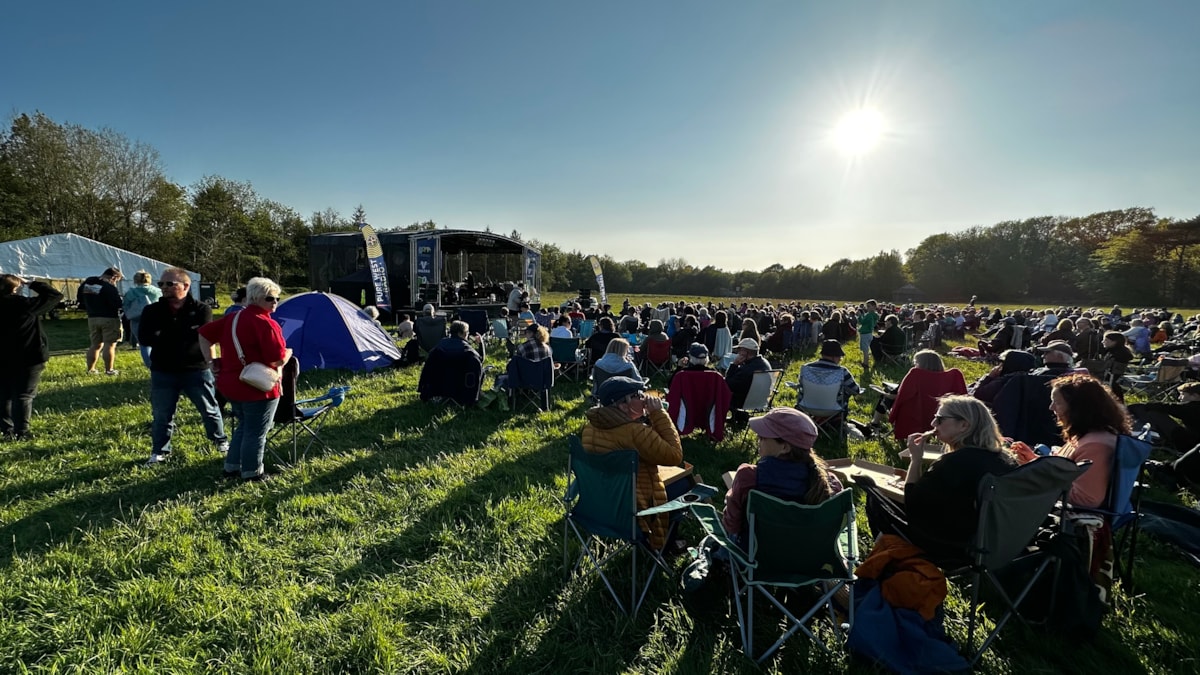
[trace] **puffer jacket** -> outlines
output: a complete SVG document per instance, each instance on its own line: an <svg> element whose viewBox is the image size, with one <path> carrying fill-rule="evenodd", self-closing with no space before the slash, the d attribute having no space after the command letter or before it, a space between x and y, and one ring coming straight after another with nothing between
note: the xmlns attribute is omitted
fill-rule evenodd
<svg viewBox="0 0 1200 675"><path fill-rule="evenodd" d="M943 572L925 556L922 550L897 535L885 534L879 538L867 559L857 567L856 575L863 578L880 580L883 599L894 608L914 609L927 621L931 620L947 595L947 583Z"/></svg>
<svg viewBox="0 0 1200 675"><path fill-rule="evenodd" d="M590 408L586 413L588 421L581 433L582 444L587 451L600 454L622 450L636 450L640 460L636 486L638 510L663 504L667 501L666 488L658 474L658 466L677 466L683 461L681 440L667 412L661 409L649 411L648 424L642 421L631 421L624 411L614 406ZM669 522L668 513L639 518L640 527L647 533L652 548L659 550L665 545Z"/></svg>

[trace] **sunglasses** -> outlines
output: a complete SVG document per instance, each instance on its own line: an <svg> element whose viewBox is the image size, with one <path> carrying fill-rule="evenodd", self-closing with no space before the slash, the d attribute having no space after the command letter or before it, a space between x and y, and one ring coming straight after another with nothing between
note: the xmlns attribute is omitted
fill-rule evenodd
<svg viewBox="0 0 1200 675"><path fill-rule="evenodd" d="M157 284L159 288L171 288L177 286L182 287L186 285L182 282L176 281L161 281Z"/></svg>
<svg viewBox="0 0 1200 675"><path fill-rule="evenodd" d="M266 296L268 297L264 298L267 302L272 303L276 303L280 302L278 297L270 296Z"/></svg>
<svg viewBox="0 0 1200 675"><path fill-rule="evenodd" d="M957 416L949 415L935 415L933 418L933 424L939 424L948 419L952 419L956 420L963 421L963 418Z"/></svg>

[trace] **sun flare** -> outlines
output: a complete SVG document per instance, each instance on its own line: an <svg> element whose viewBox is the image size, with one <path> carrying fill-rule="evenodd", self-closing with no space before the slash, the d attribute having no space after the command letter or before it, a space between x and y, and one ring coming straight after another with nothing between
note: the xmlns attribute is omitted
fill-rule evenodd
<svg viewBox="0 0 1200 675"><path fill-rule="evenodd" d="M884 120L878 111L872 109L865 108L851 111L842 116L838 122L833 132L833 143L845 154L856 156L867 153L877 145L881 138L884 131Z"/></svg>

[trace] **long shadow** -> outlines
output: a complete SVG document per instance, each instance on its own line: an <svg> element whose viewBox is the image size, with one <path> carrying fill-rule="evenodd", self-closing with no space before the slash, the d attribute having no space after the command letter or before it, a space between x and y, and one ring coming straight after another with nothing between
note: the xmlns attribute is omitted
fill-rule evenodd
<svg viewBox="0 0 1200 675"><path fill-rule="evenodd" d="M522 493L553 484L565 469L565 442L554 440L531 452L517 455L496 464L469 482L453 490L442 500L426 509L396 539L378 544L363 551L359 563L342 571L337 577L339 583L353 583L365 576L384 575L395 571L402 562L425 559L435 552L438 545L434 536L447 521L469 521L477 517L483 517L488 504L518 493Z"/></svg>
<svg viewBox="0 0 1200 675"><path fill-rule="evenodd" d="M206 496L220 491L223 487L216 477L214 469L209 463L198 463L179 467L163 467L166 471L131 472L121 483L110 488L97 490L65 501L61 501L0 527L0 569L8 567L16 554L40 553L51 547L71 539L78 534L123 518L123 514L136 512L163 500L173 498L183 492L197 492Z"/></svg>
<svg viewBox="0 0 1200 675"><path fill-rule="evenodd" d="M90 376L92 379L73 387L61 381L57 387L42 389L35 401L35 408L42 413L68 414L81 410L110 408L128 404L145 405L149 411L149 382L147 377L140 377L136 379L116 378L107 378L102 375Z"/></svg>

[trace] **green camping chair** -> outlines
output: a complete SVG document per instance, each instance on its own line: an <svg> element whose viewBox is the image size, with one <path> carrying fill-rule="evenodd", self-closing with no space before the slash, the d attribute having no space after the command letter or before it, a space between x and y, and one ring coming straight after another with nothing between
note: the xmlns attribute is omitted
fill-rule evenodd
<svg viewBox="0 0 1200 675"><path fill-rule="evenodd" d="M636 451L616 451L603 454L587 453L578 436L571 436L568 466L568 488L563 500L566 509L564 527L564 569L569 564L570 540L572 532L580 548L574 563L568 571L568 576L579 571L587 560L589 571L597 573L623 613L635 615L645 599L657 567L670 574L671 570L659 552L652 549L637 522L636 482L639 460ZM607 565L627 550L631 552L630 589L627 606L623 601L614 581L606 572ZM639 556L646 556L645 580L639 581Z"/></svg>
<svg viewBox="0 0 1200 675"><path fill-rule="evenodd" d="M702 544L713 543L727 552L744 653L760 663L770 657L787 640L800 631L825 651L830 650L805 624L825 608L836 633L843 639L853 622L853 574L858 558L854 502L851 490L845 489L819 505L811 506L782 500L756 490L751 490L747 502L747 549L741 548L726 534L719 515L710 504L692 504L692 511L708 534ZM759 593L786 616L789 628L766 650L756 657L753 649L754 627L754 597ZM782 589L794 589L815 586L820 598L803 615L797 616L772 593ZM849 590L846 623L841 622L835 613L833 598L844 587Z"/></svg>

